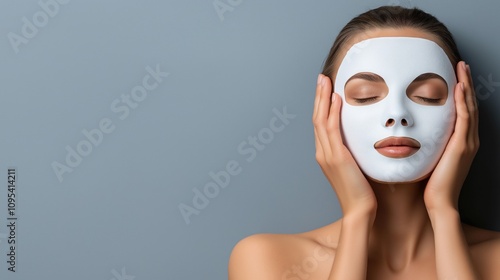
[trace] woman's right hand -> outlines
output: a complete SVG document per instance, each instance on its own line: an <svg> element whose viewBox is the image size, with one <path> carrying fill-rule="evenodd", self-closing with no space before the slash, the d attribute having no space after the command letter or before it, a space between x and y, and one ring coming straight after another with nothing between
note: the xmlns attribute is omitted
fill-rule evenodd
<svg viewBox="0 0 500 280"><path fill-rule="evenodd" d="M316 158L323 172L335 191L343 211L344 218L356 214L375 216L377 204L376 198L370 185L347 148L343 143L340 130L340 111L342 100L335 92L332 99L332 84L330 78L320 73L318 77L314 107L313 118L316 148Z"/></svg>
<svg viewBox="0 0 500 280"><path fill-rule="evenodd" d="M332 82L326 75L319 74L314 107L313 119L316 148L316 158L325 175L335 191L343 212L339 241L335 253L335 258L329 274L328 280L339 279L366 279L367 271L369 233L375 218L377 205L376 197L370 185L347 148L343 143L340 130L340 119L341 97L334 93L332 99Z"/></svg>

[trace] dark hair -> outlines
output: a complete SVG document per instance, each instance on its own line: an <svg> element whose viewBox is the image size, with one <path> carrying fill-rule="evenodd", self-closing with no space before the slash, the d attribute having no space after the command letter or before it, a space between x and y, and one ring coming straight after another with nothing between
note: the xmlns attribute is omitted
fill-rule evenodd
<svg viewBox="0 0 500 280"><path fill-rule="evenodd" d="M450 59L454 67L461 59L458 49L451 33L444 24L440 22L437 18L417 8L406 8L398 6L383 6L378 8L370 10L352 19L340 32L336 38L328 56L324 63L323 74L332 78L335 71L334 67L339 57L339 53L344 45L353 37L365 31L376 28L414 28L431 34L437 37L442 42L439 42Z"/></svg>

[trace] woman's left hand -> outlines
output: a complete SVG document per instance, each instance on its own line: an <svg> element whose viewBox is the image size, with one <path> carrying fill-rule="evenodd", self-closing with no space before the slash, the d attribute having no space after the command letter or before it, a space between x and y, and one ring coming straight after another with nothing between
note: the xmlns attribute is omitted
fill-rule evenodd
<svg viewBox="0 0 500 280"><path fill-rule="evenodd" d="M441 158L428 181L424 193L424 200L430 219L434 234L437 279L458 279L457 275L462 279L480 279L479 274L473 262L469 246L463 231L458 210L458 200L461 189L473 160L479 147L478 126L478 114L475 94L472 81L470 69L463 61L457 64L458 83L455 89L454 95L457 115L454 131Z"/></svg>
<svg viewBox="0 0 500 280"><path fill-rule="evenodd" d="M476 99L470 69L463 61L458 63L457 70L458 82L454 94L457 116L454 131L449 141L441 158L428 181L424 194L424 199L426 207L430 211L440 208L454 209L458 211L458 200L460 192L473 160L479 148L478 123L478 113Z"/></svg>

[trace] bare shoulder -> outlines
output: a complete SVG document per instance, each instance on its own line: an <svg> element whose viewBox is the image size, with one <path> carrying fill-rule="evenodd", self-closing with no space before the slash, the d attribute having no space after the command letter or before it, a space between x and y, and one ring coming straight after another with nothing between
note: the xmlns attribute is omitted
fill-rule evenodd
<svg viewBox="0 0 500 280"><path fill-rule="evenodd" d="M264 280L269 279L282 279L282 276L292 263L300 262L300 256L305 255L307 248L311 246L310 240L294 234L256 234L243 239L236 244L230 256L228 268L229 280L260 279Z"/></svg>
<svg viewBox="0 0 500 280"><path fill-rule="evenodd" d="M471 254L474 262L479 271L482 275L484 279L497 279L498 275L500 275L500 266L498 266L498 261L500 258L500 232L483 229L464 224L463 227L465 236L470 248Z"/></svg>
<svg viewBox="0 0 500 280"><path fill-rule="evenodd" d="M334 223L327 226L307 232L294 234L257 234L249 236L243 239L236 244L233 249L229 261L228 268L229 280L262 279L302 279L328 274L333 262L334 254L337 240L332 232L336 228ZM330 232L329 236L325 235L325 232Z"/></svg>

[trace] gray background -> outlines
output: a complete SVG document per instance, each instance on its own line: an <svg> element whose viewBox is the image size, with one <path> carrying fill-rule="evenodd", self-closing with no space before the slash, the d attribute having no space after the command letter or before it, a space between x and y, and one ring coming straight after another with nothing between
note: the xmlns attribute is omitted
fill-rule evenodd
<svg viewBox="0 0 500 280"><path fill-rule="evenodd" d="M82 1L72 0L58 7L45 23L38 1L2 1L0 5L0 72L1 98L0 174L2 179L0 195L0 279L103 279L226 279L228 255L236 242L246 236L259 232L292 233L306 231L331 223L342 215L335 195L316 163L311 117L316 78L336 34L348 20L367 9L387 4L421 7L447 24L456 37L463 57L470 63L479 92L481 149L461 197L462 218L470 224L500 231L499 148L500 84L487 84L488 79L500 81L499 3L494 1L420 0L346 1L271 1L219 0L232 8L219 16L212 0L172 1ZM95 130L103 118L108 118L114 127L71 172L63 174L63 182L59 181L51 165L55 161L64 164L68 145L73 148L86 139L81 130ZM12 166L17 168L17 273L7 272L6 172ZM193 206L194 193L213 181L209 173L223 171L230 162L238 164L241 172L230 177L229 184L213 196L199 213L190 215L188 225L178 209L181 204ZM145 68L158 66L168 76L122 119L110 107L113 102L130 93L148 74ZM22 37L23 16L33 23L33 16L39 16L40 28L15 49L8 38L11 31ZM280 131L269 136L270 120L285 107L288 113L296 116ZM260 134L266 141L253 157L237 148L249 148L248 137Z"/></svg>

